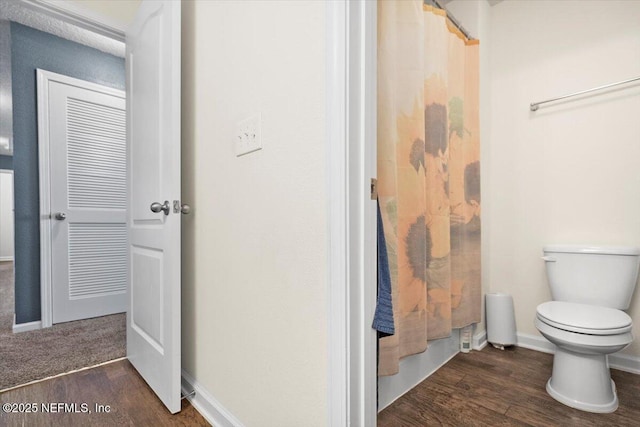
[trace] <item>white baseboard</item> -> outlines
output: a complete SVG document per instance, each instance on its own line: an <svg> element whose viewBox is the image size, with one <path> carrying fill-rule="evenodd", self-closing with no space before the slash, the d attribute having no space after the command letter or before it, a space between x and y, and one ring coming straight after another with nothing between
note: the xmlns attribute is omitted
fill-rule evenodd
<svg viewBox="0 0 640 427"><path fill-rule="evenodd" d="M541 336L522 333L518 332L516 336L516 346L551 354L555 353L555 345L550 342Z"/></svg>
<svg viewBox="0 0 640 427"><path fill-rule="evenodd" d="M551 343L543 337L524 333L517 333L517 346L529 349L552 354L555 352L555 345ZM640 357L629 355L622 353L617 353L608 356L609 366L611 368L635 374L640 374Z"/></svg>
<svg viewBox="0 0 640 427"><path fill-rule="evenodd" d="M480 331L480 332L473 335L472 344L472 349L478 351L482 350L483 349L487 346L488 342L487 341L487 334L486 330L484 331Z"/></svg>
<svg viewBox="0 0 640 427"><path fill-rule="evenodd" d="M12 328L13 333L19 333L24 332L41 329L42 327L42 323L41 321L37 321L18 324L15 323L15 314L14 316L14 320Z"/></svg>
<svg viewBox="0 0 640 427"><path fill-rule="evenodd" d="M188 373L182 369L182 393L186 396L195 390L195 395L187 397L195 409L211 424L217 427L244 427L242 423L238 420L200 384Z"/></svg>
<svg viewBox="0 0 640 427"><path fill-rule="evenodd" d="M616 369L627 372L635 374L640 374L640 357L636 356L629 355L622 353L611 355L608 359L610 368Z"/></svg>

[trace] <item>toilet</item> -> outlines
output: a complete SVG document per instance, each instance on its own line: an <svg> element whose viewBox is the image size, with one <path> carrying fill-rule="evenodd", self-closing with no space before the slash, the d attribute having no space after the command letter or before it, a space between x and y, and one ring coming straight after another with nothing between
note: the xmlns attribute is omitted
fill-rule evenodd
<svg viewBox="0 0 640 427"><path fill-rule="evenodd" d="M609 413L617 410L618 402L615 385L610 376L607 355L620 351L632 343L632 319L623 310L628 310L637 281L640 262L640 247L607 247L564 245L550 245L543 248L545 266L553 300L537 306L535 325L542 335L556 346L553 362L552 377L547 381L546 390L556 400L568 406L586 411L598 413Z"/></svg>

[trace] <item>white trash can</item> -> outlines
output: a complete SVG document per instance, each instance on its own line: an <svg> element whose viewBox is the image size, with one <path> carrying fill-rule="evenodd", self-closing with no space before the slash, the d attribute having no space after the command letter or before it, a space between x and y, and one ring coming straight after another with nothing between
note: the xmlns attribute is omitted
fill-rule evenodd
<svg viewBox="0 0 640 427"><path fill-rule="evenodd" d="M516 329L513 299L510 295L502 293L491 293L486 294L485 305L487 328L487 341L495 347L504 350L504 346L516 345Z"/></svg>

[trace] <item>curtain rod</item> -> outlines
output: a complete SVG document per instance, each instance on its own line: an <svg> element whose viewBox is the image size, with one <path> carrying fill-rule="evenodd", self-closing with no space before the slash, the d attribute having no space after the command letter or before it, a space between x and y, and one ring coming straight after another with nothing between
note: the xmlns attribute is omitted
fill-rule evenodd
<svg viewBox="0 0 640 427"><path fill-rule="evenodd" d="M573 93L542 101L536 102L530 104L530 111L537 111L540 105L543 104L563 99L580 95L588 93L595 91L601 90L620 85L629 83L640 80L640 76L622 81L601 86L594 88Z"/></svg>
<svg viewBox="0 0 640 427"><path fill-rule="evenodd" d="M449 11L436 0L424 0L424 3L434 6L445 11L447 17L455 27L459 29L465 37L469 40L474 40L474 38L470 36L466 29L457 21Z"/></svg>

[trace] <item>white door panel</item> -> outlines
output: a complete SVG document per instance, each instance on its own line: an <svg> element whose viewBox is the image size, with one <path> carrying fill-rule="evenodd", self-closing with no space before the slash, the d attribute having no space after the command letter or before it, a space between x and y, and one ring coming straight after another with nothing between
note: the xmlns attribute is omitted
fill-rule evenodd
<svg viewBox="0 0 640 427"><path fill-rule="evenodd" d="M40 91L44 91L42 105L38 107L46 117L49 153L50 202L52 321L58 323L122 312L126 311L127 301L126 157L125 96L124 92L65 76L39 70Z"/></svg>
<svg viewBox="0 0 640 427"><path fill-rule="evenodd" d="M126 37L127 49L126 59L128 98L127 96L129 166L128 185L129 278L130 302L127 314L127 356L132 364L172 413L180 411L181 340L180 334L180 213L173 210L173 201L180 201L180 3L171 1L143 1ZM162 204L167 201L169 206L168 212L152 212L150 205L155 202Z"/></svg>

